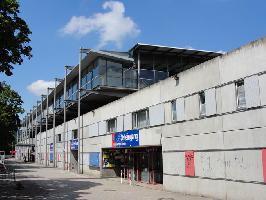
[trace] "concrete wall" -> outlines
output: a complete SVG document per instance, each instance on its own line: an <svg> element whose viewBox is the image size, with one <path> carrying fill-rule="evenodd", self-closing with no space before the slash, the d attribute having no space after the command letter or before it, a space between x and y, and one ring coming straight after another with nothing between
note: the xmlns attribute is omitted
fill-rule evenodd
<svg viewBox="0 0 266 200"><path fill-rule="evenodd" d="M263 169L262 151L266 146L266 136L265 132L266 120L266 38L264 38L233 51L178 74L180 84L176 85L175 78L169 78L86 114L82 116L81 142L82 148L80 157L82 161L83 173L101 174L99 170L91 169L88 164L90 152L101 152L102 148L112 147L112 136L104 130L104 125L108 119L119 117L120 129L128 130L132 128L131 120L131 113L146 108L150 109L151 119L150 127L140 129L140 146L162 145L163 157L164 189L174 191L207 196L224 199L266 199L265 175ZM72 131L78 128L77 118L66 123L65 141L56 144L57 153L61 159L65 149L66 161L69 161L70 143L72 136ZM236 96L236 87L235 82L243 78L245 85L247 107L241 110L237 109ZM171 116L171 102L177 100L178 109L184 105L182 115L177 122L173 122ZM199 94L202 90L206 93L206 116L200 116L199 107ZM48 130L47 146L53 141L53 130ZM56 128L56 134L64 133L62 126ZM45 139L40 148L45 155ZM57 166L62 167L61 160L58 159ZM45 138L45 134L41 133L41 138Z"/></svg>

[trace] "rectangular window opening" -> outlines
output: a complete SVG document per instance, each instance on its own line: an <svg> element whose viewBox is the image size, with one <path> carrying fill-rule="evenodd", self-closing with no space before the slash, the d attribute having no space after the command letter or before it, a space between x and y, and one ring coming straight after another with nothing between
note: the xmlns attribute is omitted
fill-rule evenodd
<svg viewBox="0 0 266 200"><path fill-rule="evenodd" d="M109 133L113 133L117 131L117 120L118 119L114 118L107 121L107 130Z"/></svg>
<svg viewBox="0 0 266 200"><path fill-rule="evenodd" d="M134 113L133 113L132 117L133 115L132 121L133 119L133 128L143 128L148 126L149 124L149 114L148 109L143 109L145 110L138 111Z"/></svg>
<svg viewBox="0 0 266 200"><path fill-rule="evenodd" d="M205 116L206 114L206 110L205 97L205 93L204 92L200 92L199 95L199 99L200 103L199 101L200 105L200 116Z"/></svg>
<svg viewBox="0 0 266 200"><path fill-rule="evenodd" d="M237 109L241 109L246 107L245 91L244 85L244 81L243 80L241 81L236 82L236 95L237 105Z"/></svg>
<svg viewBox="0 0 266 200"><path fill-rule="evenodd" d="M172 121L177 121L177 115L176 104L176 100L175 100L171 102L171 115Z"/></svg>

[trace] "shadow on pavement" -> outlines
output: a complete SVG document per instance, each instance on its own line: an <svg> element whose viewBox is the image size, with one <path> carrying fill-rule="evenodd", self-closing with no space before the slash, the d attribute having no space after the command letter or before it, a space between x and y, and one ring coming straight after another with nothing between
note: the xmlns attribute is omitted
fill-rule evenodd
<svg viewBox="0 0 266 200"><path fill-rule="evenodd" d="M79 195L85 193L81 190L86 190L96 186L102 185L101 184L88 181L81 181L64 179L52 180L41 180L39 179L35 181L31 180L24 180L16 182L11 183L0 181L0 199L75 199L81 196ZM18 188L18 183L21 184L21 189ZM87 191L86 194L90 194Z"/></svg>
<svg viewBox="0 0 266 200"><path fill-rule="evenodd" d="M83 178L79 177L75 178L52 178L54 179L43 178L40 173L40 176L32 175L31 171L32 172L41 167L32 165L28 163L20 163L18 164L14 161L9 161L7 165L11 168L16 170L19 181L11 182L0 180L0 199L19 199L23 200L30 199L37 199L41 200L46 199L76 199L83 194L89 194L88 189L98 186L103 184L93 182L93 179L88 181L89 178Z"/></svg>

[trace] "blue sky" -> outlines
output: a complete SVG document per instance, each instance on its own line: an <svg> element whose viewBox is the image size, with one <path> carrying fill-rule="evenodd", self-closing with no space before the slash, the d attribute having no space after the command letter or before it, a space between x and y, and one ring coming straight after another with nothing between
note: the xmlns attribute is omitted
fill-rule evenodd
<svg viewBox="0 0 266 200"><path fill-rule="evenodd" d="M40 88L51 82L55 77L60 78L64 76L64 65L77 65L79 47L96 48L115 50L127 50L138 42L208 50L219 51L229 51L253 40L258 39L266 35L265 21L266 17L266 1L262 0L151 0L128 0L114 2L98 0L30 0L20 0L21 8L21 16L28 24L32 32L31 39L31 45L33 49L33 58L24 62L21 66L15 66L14 75L10 77L0 74L0 80L4 80L20 93L24 102L24 107L28 112L40 97L35 94L40 94Z"/></svg>

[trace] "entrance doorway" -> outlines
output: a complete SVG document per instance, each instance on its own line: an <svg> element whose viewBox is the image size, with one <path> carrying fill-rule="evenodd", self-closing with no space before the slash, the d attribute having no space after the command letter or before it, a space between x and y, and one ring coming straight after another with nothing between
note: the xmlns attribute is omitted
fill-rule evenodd
<svg viewBox="0 0 266 200"><path fill-rule="evenodd" d="M70 155L70 163L69 170L73 172L78 172L78 150L71 150Z"/></svg>
<svg viewBox="0 0 266 200"><path fill-rule="evenodd" d="M72 133L72 140L70 140L70 156L69 169L70 171L78 173L78 134L77 130L73 130Z"/></svg>
<svg viewBox="0 0 266 200"><path fill-rule="evenodd" d="M126 179L136 180L134 181L155 184L163 184L163 175L162 154L162 150L161 146L154 146L152 147L130 148L121 148L103 149L103 175L107 176L114 175L118 177L122 177Z"/></svg>

